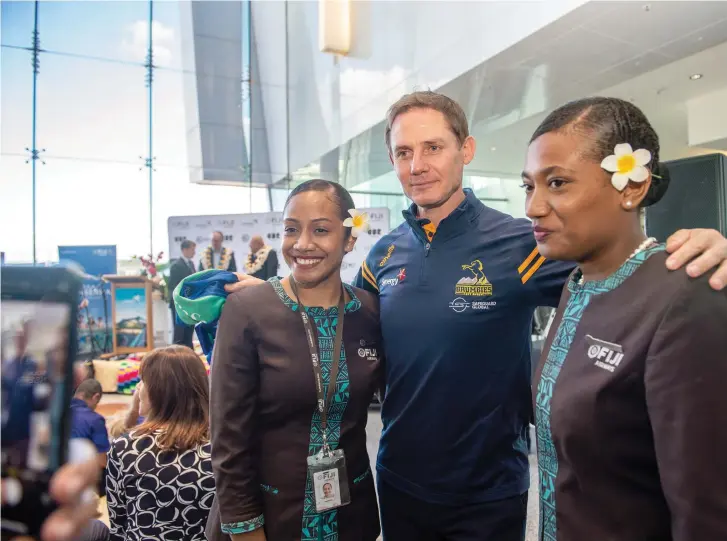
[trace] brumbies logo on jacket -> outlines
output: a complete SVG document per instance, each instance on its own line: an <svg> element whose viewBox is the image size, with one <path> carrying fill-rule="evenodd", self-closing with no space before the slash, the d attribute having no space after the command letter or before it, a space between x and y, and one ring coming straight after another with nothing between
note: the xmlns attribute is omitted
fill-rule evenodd
<svg viewBox="0 0 727 541"><path fill-rule="evenodd" d="M489 296L493 295L493 289L492 285L488 280L483 271L483 265L480 260L476 260L466 265L462 265L462 270L469 271L470 274L460 279L457 283L455 289L455 294L461 296Z"/></svg>

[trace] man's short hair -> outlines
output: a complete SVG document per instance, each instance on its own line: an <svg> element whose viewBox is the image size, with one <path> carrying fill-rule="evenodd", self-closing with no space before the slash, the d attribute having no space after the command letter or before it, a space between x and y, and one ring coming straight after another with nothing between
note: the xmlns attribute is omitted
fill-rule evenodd
<svg viewBox="0 0 727 541"><path fill-rule="evenodd" d="M101 385L99 381L95 379L90 378L81 382L77 388L75 394L87 399L92 397L97 394L102 394L103 390Z"/></svg>
<svg viewBox="0 0 727 541"><path fill-rule="evenodd" d="M214 235L219 234L224 240L224 236L222 232L220 231L215 231L212 233L212 237L214 237Z"/></svg>
<svg viewBox="0 0 727 541"><path fill-rule="evenodd" d="M181 244L181 249L184 250L191 248L196 246L196 243L190 240L184 240Z"/></svg>
<svg viewBox="0 0 727 541"><path fill-rule="evenodd" d="M413 109L430 109L438 111L444 115L451 129L461 146L469 135L467 117L461 106L454 100L442 94L427 90L429 91L417 91L403 96L388 109L386 117L385 139L387 150L391 152L391 132L393 124L397 117Z"/></svg>

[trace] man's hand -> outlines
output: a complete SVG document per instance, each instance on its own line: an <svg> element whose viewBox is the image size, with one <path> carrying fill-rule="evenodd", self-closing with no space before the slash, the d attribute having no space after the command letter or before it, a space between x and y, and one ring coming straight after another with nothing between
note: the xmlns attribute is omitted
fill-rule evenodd
<svg viewBox="0 0 727 541"><path fill-rule="evenodd" d="M711 269L715 269L709 281L714 290L722 290L727 284L727 240L718 231L711 229L693 229L689 230L679 230L668 238L666 245L667 251L672 254L667 260L667 267L672 270L680 268L689 263L686 270L688 275L694 278L699 277Z"/></svg>
<svg viewBox="0 0 727 541"><path fill-rule="evenodd" d="M250 287L258 285L265 283L265 281L243 273L235 272L234 274L238 277L238 282L231 284L225 285L225 290L227 293L231 293Z"/></svg>

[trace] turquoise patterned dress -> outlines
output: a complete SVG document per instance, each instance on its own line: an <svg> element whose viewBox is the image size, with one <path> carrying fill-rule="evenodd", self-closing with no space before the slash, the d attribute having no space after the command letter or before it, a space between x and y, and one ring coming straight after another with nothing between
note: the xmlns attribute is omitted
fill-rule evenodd
<svg viewBox="0 0 727 541"><path fill-rule="evenodd" d="M542 375L538 384L535 403L535 414L539 472L540 510L540 540L545 541L556 541L557 537L555 483L558 472L558 458L551 430L551 402L559 375L572 345L580 320L593 298L617 288L630 276L652 255L665 250L664 245L656 245L640 252L626 261L615 273L603 280L577 284L581 274L577 272L567 284L570 295L564 308L561 321L556 331L542 371Z"/></svg>
<svg viewBox="0 0 727 541"><path fill-rule="evenodd" d="M305 492L301 537L301 541L338 541L338 513L336 509L320 514L316 511L313 486L311 476L307 477ZM307 312L316 326L321 363L324 393L328 392L334 345L334 341L338 320L338 306L327 309L306 307ZM332 403L329 405L326 436L330 447L335 450L340 439L340 428L349 398L349 377L346 359L345 348L342 348L335 390ZM312 456L320 452L323 442L320 412L316 409L311 422L310 437L307 455ZM278 279L273 277L270 282L285 305L296 313L300 306L287 295ZM360 308L360 303L349 286L345 286L351 299L345 306L345 313L354 312Z"/></svg>

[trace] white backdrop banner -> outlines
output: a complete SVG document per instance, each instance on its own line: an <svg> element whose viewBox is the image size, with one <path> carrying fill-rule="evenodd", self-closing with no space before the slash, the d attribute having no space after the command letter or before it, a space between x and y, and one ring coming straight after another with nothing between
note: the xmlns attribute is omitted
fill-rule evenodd
<svg viewBox="0 0 727 541"><path fill-rule="evenodd" d="M238 271L242 271L249 251L249 242L253 235L261 235L266 243L276 250L279 262L279 276L285 276L290 272L280 251L283 232L281 212L201 216L177 216L168 218L169 256L171 260L181 256L180 243L185 240L193 240L197 245L197 253L194 264L199 265L199 258L203 250L209 245L213 231L220 231L224 237L224 246L234 251ZM350 283L354 278L360 266L372 247L381 237L389 232L389 208L384 208L359 209L369 213L369 233L360 236L353 251L344 258L341 275L344 281Z"/></svg>

